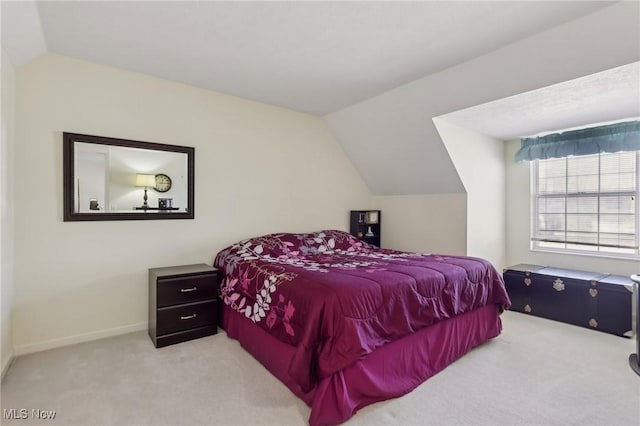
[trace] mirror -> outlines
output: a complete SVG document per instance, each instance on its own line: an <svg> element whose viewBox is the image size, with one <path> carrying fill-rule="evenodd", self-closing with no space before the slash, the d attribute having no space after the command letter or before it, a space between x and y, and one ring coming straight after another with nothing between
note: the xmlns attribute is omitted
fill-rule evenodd
<svg viewBox="0 0 640 426"><path fill-rule="evenodd" d="M194 219L194 148L188 147L78 134L64 132L63 137L63 221L143 220L162 219Z"/></svg>

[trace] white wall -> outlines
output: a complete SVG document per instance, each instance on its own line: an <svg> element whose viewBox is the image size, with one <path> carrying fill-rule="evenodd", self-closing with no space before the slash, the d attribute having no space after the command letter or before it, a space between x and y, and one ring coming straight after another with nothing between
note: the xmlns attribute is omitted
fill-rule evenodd
<svg viewBox="0 0 640 426"><path fill-rule="evenodd" d="M526 263L596 272L629 275L640 272L640 262L635 260L624 260L612 258L602 258L584 255L559 254L540 252L530 250L530 208L531 204L530 181L530 163L526 162L516 163L514 159L515 154L521 145L519 140L506 142L505 147L506 177L507 221L507 237L506 242L507 262L508 266L520 263Z"/></svg>
<svg viewBox="0 0 640 426"><path fill-rule="evenodd" d="M14 116L15 112L15 70L4 50L2 48L0 62L1 123L0 146L0 280L1 338L0 345L2 374L6 371L13 355L12 332L12 314L14 295L13 261L14 241L13 189L14 183L14 169L13 160L15 144L14 140L15 136Z"/></svg>
<svg viewBox="0 0 640 426"><path fill-rule="evenodd" d="M505 243L506 234L505 219L505 173L504 142L456 125L442 118L434 118L434 122L467 192L467 246L466 255L485 258L500 270L506 266Z"/></svg>
<svg viewBox="0 0 640 426"><path fill-rule="evenodd" d="M14 345L18 354L147 327L147 268L203 262L210 264L218 250L242 238L278 231L308 231L330 228L348 230L348 212L351 208L372 205L370 192L322 120L317 117L130 72L55 55L47 55L17 69L16 150L16 216ZM195 147L195 220L92 222L62 222L62 135L64 131Z"/></svg>
<svg viewBox="0 0 640 426"><path fill-rule="evenodd" d="M458 255L465 255L467 243L467 228L466 224L467 210L466 194L431 194L425 195L390 196L374 196L373 201L373 208L381 210L381 244L383 248L426 253Z"/></svg>

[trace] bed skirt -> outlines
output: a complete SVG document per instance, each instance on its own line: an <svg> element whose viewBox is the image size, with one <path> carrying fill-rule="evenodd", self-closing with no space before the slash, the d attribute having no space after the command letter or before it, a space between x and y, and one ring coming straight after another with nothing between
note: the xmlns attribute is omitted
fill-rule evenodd
<svg viewBox="0 0 640 426"><path fill-rule="evenodd" d="M400 396L411 391L476 346L500 334L502 326L496 305L489 305L443 321L377 349L372 353L346 368L323 379L310 391L305 393L294 381L288 373L288 367L296 349L278 340L233 310L222 309L222 324L228 336L238 340L240 344L295 394L311 407L309 422L311 426L335 425L346 421L359 409L372 403Z"/></svg>

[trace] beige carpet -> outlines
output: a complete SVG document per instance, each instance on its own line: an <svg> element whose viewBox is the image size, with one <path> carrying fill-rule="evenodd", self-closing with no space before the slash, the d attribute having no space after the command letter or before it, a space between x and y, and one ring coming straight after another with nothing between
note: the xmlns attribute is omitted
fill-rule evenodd
<svg viewBox="0 0 640 426"><path fill-rule="evenodd" d="M307 424L309 409L223 332L217 335L156 350L145 333L141 332L19 357L5 376L0 395L4 418L6 409L25 409L30 419L0 421L5 425L301 425ZM372 405L361 410L346 425L627 425L640 425L640 378L628 366L627 356L635 349L632 340L507 311L503 316L504 330L501 336L477 348L404 397ZM32 418L32 409L56 410L54 421Z"/></svg>

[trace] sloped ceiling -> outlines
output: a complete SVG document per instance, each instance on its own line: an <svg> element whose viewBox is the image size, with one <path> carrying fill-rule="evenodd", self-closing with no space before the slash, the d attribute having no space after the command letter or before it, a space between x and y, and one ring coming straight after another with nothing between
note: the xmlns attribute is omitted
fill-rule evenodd
<svg viewBox="0 0 640 426"><path fill-rule="evenodd" d="M579 78L446 114L440 117L455 124L498 139L511 140L526 136L535 136L572 128L578 128L600 123L640 118L640 61Z"/></svg>
<svg viewBox="0 0 640 426"><path fill-rule="evenodd" d="M309 2L279 1L271 2L193 1L40 1L37 6L48 51L139 72L323 116L424 76L484 54L518 40L607 6L611 2L484 2L394 2ZM14 5L33 2L3 2L3 40L7 35L5 29L32 34L34 25L13 17L11 13L29 6Z"/></svg>
<svg viewBox="0 0 640 426"><path fill-rule="evenodd" d="M433 117L637 61L640 50L639 2L502 2L146 2L70 1L2 2L2 46L17 66L47 51L114 66L323 116L375 195L464 192L464 188L434 126Z"/></svg>
<svg viewBox="0 0 640 426"><path fill-rule="evenodd" d="M497 115L488 118L471 107L507 98L640 61L640 2L625 2L614 5L443 71L420 79L329 115L325 119L375 195L454 193L464 192L464 187L433 123L432 118L470 108L461 124L474 123L477 129L488 132L499 129L502 121L509 129L500 136L507 137L534 134L546 130L553 118L553 127L564 128L595 121L613 120L615 115L637 115L637 82L640 78L631 66L629 74L612 72L587 80L596 87L581 87L581 91L562 90L562 84L543 92L548 102L536 102L540 109L528 110L526 103L535 98L524 96L504 108L484 110ZM616 94L625 97L622 110L617 108L614 114L600 108L600 102L609 96L608 90L619 83L606 81L627 75L623 89L616 88ZM555 116L550 116L544 109L550 105ZM580 94L590 94L590 99L580 99ZM482 126L485 117L491 125Z"/></svg>

